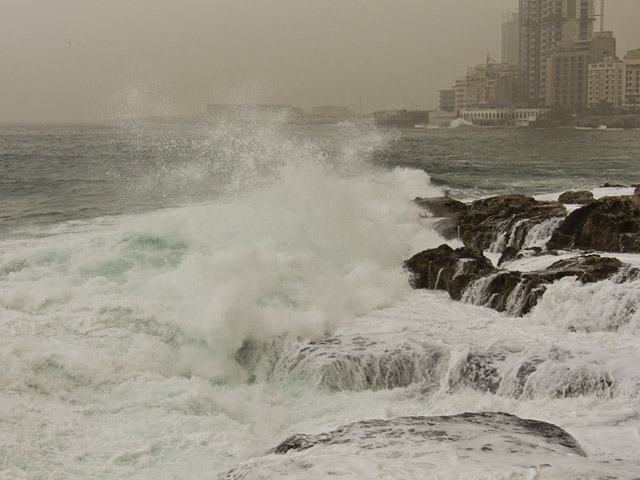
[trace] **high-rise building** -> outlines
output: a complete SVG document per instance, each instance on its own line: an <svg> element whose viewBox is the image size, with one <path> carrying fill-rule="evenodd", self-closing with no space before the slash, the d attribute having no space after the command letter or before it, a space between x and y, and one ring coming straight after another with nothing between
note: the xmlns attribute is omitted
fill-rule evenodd
<svg viewBox="0 0 640 480"><path fill-rule="evenodd" d="M568 41L578 41L591 40L593 33L593 28L595 4L594 0L519 0L520 44L519 64L525 78L528 102L533 105L544 105L549 103L546 97L548 89L547 69L549 57L560 42L564 39Z"/></svg>
<svg viewBox="0 0 640 480"><path fill-rule="evenodd" d="M636 109L640 109L640 49L636 49L627 52L624 58L624 107L636 110Z"/></svg>
<svg viewBox="0 0 640 480"><path fill-rule="evenodd" d="M570 108L577 112L583 112L589 105L589 64L599 64L606 57L611 57L615 55L615 48L616 42L612 32L597 32L591 39L585 40L566 37L557 44L547 59L546 78L546 106L553 106L557 105Z"/></svg>
<svg viewBox="0 0 640 480"><path fill-rule="evenodd" d="M502 25L502 63L518 64L519 48L519 16L518 12L507 12L503 14Z"/></svg>

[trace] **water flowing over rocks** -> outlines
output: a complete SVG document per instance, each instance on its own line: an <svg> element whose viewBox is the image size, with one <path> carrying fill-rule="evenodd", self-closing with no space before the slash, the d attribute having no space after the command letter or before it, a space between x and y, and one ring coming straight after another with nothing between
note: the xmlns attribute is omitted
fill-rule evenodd
<svg viewBox="0 0 640 480"><path fill-rule="evenodd" d="M446 290L454 300L463 300L517 316L525 315L534 307L545 290L545 286L565 277L574 277L582 283L597 282L611 277L619 271L623 265L619 259L590 255L561 260L543 270L528 272L498 269L481 253L476 250L465 248L453 249L445 244L434 249L430 249L419 253L405 262L405 266L412 274L410 282L414 288L437 289Z"/></svg>
<svg viewBox="0 0 640 480"><path fill-rule="evenodd" d="M591 249L609 252L634 253L640 253L640 196L632 195L625 196L603 197L570 213L560 226L553 234L546 247L551 249Z"/></svg>
<svg viewBox="0 0 640 480"><path fill-rule="evenodd" d="M414 383L421 383L424 392L438 389L449 362L448 351L442 347L420 339L407 338L403 335L370 335L364 336L358 335L340 335L318 342L312 342L303 347L290 359L286 359L288 378L302 381L334 390L375 390L405 387Z"/></svg>
<svg viewBox="0 0 640 480"><path fill-rule="evenodd" d="M491 249L492 251L501 252L509 245L519 249L524 245L527 235L535 226L552 219L566 216L566 208L558 202L549 202L537 201L533 197L522 195L501 195L472 202L467 213L460 218L460 239L464 242L465 246L483 251Z"/></svg>
<svg viewBox="0 0 640 480"><path fill-rule="evenodd" d="M470 283L480 276L484 276L492 273L496 270L489 259L477 250L464 247L455 250L444 244L434 249L426 250L417 254L405 262L405 266L412 274L411 283L414 288L437 289L448 291L453 299L460 299L464 291Z"/></svg>
<svg viewBox="0 0 640 480"><path fill-rule="evenodd" d="M610 398L616 393L617 385L614 375L607 366L596 363L586 363L584 358L569 351L553 346L530 348L507 348L503 346L495 345L489 348L483 347L471 347L461 355L451 367L448 377L448 384L451 389L464 388L515 398L566 398L590 395L602 398Z"/></svg>
<svg viewBox="0 0 640 480"><path fill-rule="evenodd" d="M628 478L616 476L625 468L622 462L601 462L588 458L576 439L560 427L549 423L498 412L482 412L443 416L416 416L366 420L348 424L326 433L293 435L262 456L243 463L219 475L219 479L228 480L278 478L385 478L389 474L404 478L457 478L461 471L467 472L470 478L560 478ZM453 477L452 461L458 474Z"/></svg>

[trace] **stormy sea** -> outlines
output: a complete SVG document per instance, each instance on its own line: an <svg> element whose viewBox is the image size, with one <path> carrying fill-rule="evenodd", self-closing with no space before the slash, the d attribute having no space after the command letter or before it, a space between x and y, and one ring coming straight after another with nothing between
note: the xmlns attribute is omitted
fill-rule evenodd
<svg viewBox="0 0 640 480"><path fill-rule="evenodd" d="M480 128L455 124L449 128L383 129L368 124L292 125L277 117L208 122L143 122L97 126L0 127L0 479L294 479L640 478L640 196L634 194L640 181L640 130ZM578 192L558 202L566 191Z"/></svg>

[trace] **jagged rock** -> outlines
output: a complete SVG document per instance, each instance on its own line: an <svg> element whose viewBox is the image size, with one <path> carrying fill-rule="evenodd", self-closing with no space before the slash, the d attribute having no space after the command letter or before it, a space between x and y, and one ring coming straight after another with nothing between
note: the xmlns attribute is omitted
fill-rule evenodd
<svg viewBox="0 0 640 480"><path fill-rule="evenodd" d="M439 247L423 251L405 262L405 266L412 274L410 281L414 288L435 289L446 290L453 300L460 300L494 309L515 316L522 316L530 312L537 303L549 284L562 278L572 276L582 283L591 283L609 278L618 272L623 265L618 259L593 255L582 256L559 261L543 270L526 272L499 270L481 253L474 249L462 248L454 250L446 244Z"/></svg>
<svg viewBox="0 0 640 480"><path fill-rule="evenodd" d="M595 200L593 193L589 191L566 191L559 196L558 201L563 204L582 204L582 205L590 203Z"/></svg>
<svg viewBox="0 0 640 480"><path fill-rule="evenodd" d="M449 197L438 197L426 198L418 197L413 200L419 206L427 210L435 217L458 217L468 211L469 207L467 204Z"/></svg>
<svg viewBox="0 0 640 480"><path fill-rule="evenodd" d="M527 350L514 350L494 345L489 348L472 348L459 358L448 374L448 386L453 389L462 387L516 398L563 398L593 395L604 398L610 398L616 387L616 383L606 364L586 363L568 351L553 347L545 349Z"/></svg>
<svg viewBox="0 0 640 480"><path fill-rule="evenodd" d="M600 189L601 188L628 188L628 186L627 185L612 183L606 182L605 184L601 185Z"/></svg>
<svg viewBox="0 0 640 480"><path fill-rule="evenodd" d="M606 197L599 199L572 212L554 233L547 244L547 248L558 249L568 248L589 249L612 252L640 253L640 196L629 196Z"/></svg>
<svg viewBox="0 0 640 480"><path fill-rule="evenodd" d="M510 476L522 472L530 476L536 472L555 478L565 477L570 474L579 476L618 471L619 467L587 459L585 453L574 437L553 424L499 412L483 412L444 416L421 416L361 421L348 424L327 433L293 435L268 452L265 456L250 460L220 475L220 479L230 480L268 478L329 478L337 475L343 478L451 478L451 464L457 464L465 471L482 471L484 476Z"/></svg>
<svg viewBox="0 0 640 480"><path fill-rule="evenodd" d="M349 390L353 391L387 389L407 386L418 382L423 384L422 388L424 392L437 389L448 364L449 354L443 347L416 339L407 338L403 334L395 335L387 334L381 335L338 335L319 342L312 342L302 348L287 361L287 374L289 379L300 380L334 390Z"/></svg>
<svg viewBox="0 0 640 480"><path fill-rule="evenodd" d="M493 246L497 251L503 251L506 247L511 246L520 249L524 243L528 232L535 226L554 218L566 216L566 209L561 203L537 201L533 197L522 195L501 195L472 202L468 212L461 216L459 224L460 237L465 246L483 251Z"/></svg>
<svg viewBox="0 0 640 480"><path fill-rule="evenodd" d="M634 191L634 195L640 195L640 186L636 186Z"/></svg>
<svg viewBox="0 0 640 480"><path fill-rule="evenodd" d="M557 251L545 251L540 247L535 247L525 248L520 250L512 246L505 248L498 262L498 266L500 266L507 262L517 259L541 256L542 255L557 255Z"/></svg>
<svg viewBox="0 0 640 480"><path fill-rule="evenodd" d="M476 250L464 247L455 250L444 244L434 249L426 250L415 255L404 263L405 267L412 273L411 281L413 288L437 289L446 290L455 298L459 299L468 284L480 275L491 273L495 270L490 260L485 257L482 253Z"/></svg>
<svg viewBox="0 0 640 480"><path fill-rule="evenodd" d="M476 280L465 293L463 298L471 303L485 306L515 316L527 315L538 302L546 290L546 286L565 277L574 277L582 283L591 283L603 280L611 277L619 271L623 264L618 259L593 255L589 255L558 261L543 270L529 272L507 271L497 271L487 277Z"/></svg>

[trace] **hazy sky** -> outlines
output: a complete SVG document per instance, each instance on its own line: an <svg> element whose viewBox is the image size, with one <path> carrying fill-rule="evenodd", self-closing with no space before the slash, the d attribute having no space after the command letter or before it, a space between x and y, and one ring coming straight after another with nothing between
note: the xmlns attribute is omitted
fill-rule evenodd
<svg viewBox="0 0 640 480"><path fill-rule="evenodd" d="M252 102L289 104L306 107L325 104L347 105L359 111L360 97L365 111L392 108L428 108L437 106L437 90L449 87L468 65L483 62L488 52L499 61L501 52L501 13L518 8L515 0L0 0L0 123L65 122L100 121L111 117L141 115L178 114L202 111L207 103ZM613 29L618 40L618 54L640 46L640 0L608 0L605 29Z"/></svg>

